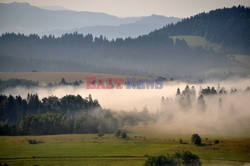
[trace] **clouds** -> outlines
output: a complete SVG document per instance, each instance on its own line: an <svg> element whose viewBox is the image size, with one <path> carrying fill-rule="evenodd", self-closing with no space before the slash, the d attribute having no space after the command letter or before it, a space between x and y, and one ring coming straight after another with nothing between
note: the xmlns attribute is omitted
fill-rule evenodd
<svg viewBox="0 0 250 166"><path fill-rule="evenodd" d="M0 2L8 3L16 1L19 2L27 2L33 5L38 6L58 6L73 10L82 11L94 11L107 13L118 16L122 17L139 16L155 14L169 16L181 17L182 18L191 16L204 11L207 11L218 8L229 7L236 5L236 6L241 5L250 6L250 0L236 0L238 1L232 0L174 0L176 1L170 0L74 0L70 1L66 0L0 0Z"/></svg>

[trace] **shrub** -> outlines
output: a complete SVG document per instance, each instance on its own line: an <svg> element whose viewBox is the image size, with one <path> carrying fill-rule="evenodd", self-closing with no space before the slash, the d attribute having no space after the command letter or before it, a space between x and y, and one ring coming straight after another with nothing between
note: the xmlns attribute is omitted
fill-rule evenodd
<svg viewBox="0 0 250 166"><path fill-rule="evenodd" d="M198 156L194 154L189 151L185 151L183 152L179 152L175 153L175 155L173 157L178 160L178 164L180 165L193 166L200 166L201 164L201 162L199 156Z"/></svg>
<svg viewBox="0 0 250 166"><path fill-rule="evenodd" d="M104 136L104 133L103 132L99 132L98 135L98 137L100 137Z"/></svg>
<svg viewBox="0 0 250 166"><path fill-rule="evenodd" d="M214 142L214 144L219 144L220 141L216 139Z"/></svg>
<svg viewBox="0 0 250 166"><path fill-rule="evenodd" d="M178 152L171 156L170 155L164 156L163 155L157 156L147 156L146 155L147 159L144 164L146 166L183 166L181 165L188 166L201 166L201 162L199 157L196 155L188 151L183 151L185 152Z"/></svg>
<svg viewBox="0 0 250 166"><path fill-rule="evenodd" d="M162 155L158 156L154 156L156 157L148 156L146 162L145 161L144 166L164 166L166 165L175 166L176 164L175 160L171 157L169 156L165 156Z"/></svg>
<svg viewBox="0 0 250 166"><path fill-rule="evenodd" d="M121 138L127 138L127 136L126 132L122 132L121 134Z"/></svg>
<svg viewBox="0 0 250 166"><path fill-rule="evenodd" d="M193 134L191 138L191 142L196 145L201 145L201 139L199 135L197 134Z"/></svg>
<svg viewBox="0 0 250 166"><path fill-rule="evenodd" d="M120 137L121 134L121 130L116 130L115 135L115 137Z"/></svg>
<svg viewBox="0 0 250 166"><path fill-rule="evenodd" d="M28 140L26 141L30 144L34 144L43 143L41 141L33 140Z"/></svg>

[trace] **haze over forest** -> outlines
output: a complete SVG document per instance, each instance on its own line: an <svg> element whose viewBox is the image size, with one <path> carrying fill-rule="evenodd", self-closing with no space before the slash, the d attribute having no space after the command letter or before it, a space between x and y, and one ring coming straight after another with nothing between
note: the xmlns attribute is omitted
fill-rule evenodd
<svg viewBox="0 0 250 166"><path fill-rule="evenodd" d="M246 7L242 6L233 7L214 10L207 13L201 13L189 18L182 19L153 15L146 17L120 18L110 15L102 13L86 12L78 12L66 10L47 10L32 6L26 3L11 3L9 4L0 4L0 23L1 21L0 30L3 33L0 38L0 71L65 71L69 72L74 71L87 72L125 74L133 75L158 76L181 78L218 77L223 78L234 75L247 76L250 70L249 62L250 48L249 50L250 40L250 9ZM38 36L46 33L51 35L43 36Z"/></svg>
<svg viewBox="0 0 250 166"><path fill-rule="evenodd" d="M250 1L246 0L115 0L0 0L0 165L101 165L142 165L146 166L159 165L184 166L219 165L248 165L250 161L250 53Z"/></svg>

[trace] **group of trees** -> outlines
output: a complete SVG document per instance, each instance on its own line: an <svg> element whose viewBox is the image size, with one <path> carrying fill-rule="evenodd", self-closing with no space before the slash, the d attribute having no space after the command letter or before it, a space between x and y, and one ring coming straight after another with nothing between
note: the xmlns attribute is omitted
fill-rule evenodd
<svg viewBox="0 0 250 166"><path fill-rule="evenodd" d="M11 95L10 96L0 95L0 121L7 121L7 119L9 123L17 123L21 118L22 117L28 115L47 113L48 112L64 114L68 114L81 111L86 112L96 108L101 107L100 106L97 100L93 100L90 94L88 98L84 99L79 95L76 96L72 95L67 95L59 99L59 98L54 96L46 97L41 100L39 100L39 98L37 94L28 94L27 99L23 99L20 95L15 97Z"/></svg>
<svg viewBox="0 0 250 166"><path fill-rule="evenodd" d="M196 91L194 86L193 85L190 90L190 87L187 85L183 91L181 92L183 93L180 93L180 89L178 87L176 95L178 101L181 107L182 106L184 108L190 107L191 106L191 102L196 99Z"/></svg>
<svg viewBox="0 0 250 166"><path fill-rule="evenodd" d="M56 84L52 84L53 86L60 85L67 85L80 86L78 85L83 84L83 81L81 80L78 81L76 80L71 83L72 82L68 82L64 79L66 78L62 78L60 82L58 84L54 83Z"/></svg>
<svg viewBox="0 0 250 166"><path fill-rule="evenodd" d="M199 156L194 154L189 151L184 151L182 152L176 152L176 153L172 155L168 155L164 156L163 155L157 156L148 156L146 162L145 160L144 166L180 166L184 165L185 166L201 166L202 163L201 162Z"/></svg>
<svg viewBox="0 0 250 166"><path fill-rule="evenodd" d="M13 88L19 86L28 87L26 88L35 87L39 86L39 82L38 81L34 81L23 79L16 79L12 78L7 80L1 80L0 78L0 91L1 91L8 88Z"/></svg>
<svg viewBox="0 0 250 166"><path fill-rule="evenodd" d="M234 87L232 87L230 91L227 91L225 87L220 87L220 86L219 84L217 88L216 91L214 87L209 88L211 87L208 86L207 88L201 89L200 94L205 95L211 95L222 94L226 94L230 93L233 94L241 91L243 90L240 90ZM250 91L250 87L248 87L243 91L246 92Z"/></svg>
<svg viewBox="0 0 250 166"><path fill-rule="evenodd" d="M191 142L196 145L201 145L202 141L201 143L201 139L199 135L197 134L193 134L191 138Z"/></svg>
<svg viewBox="0 0 250 166"><path fill-rule="evenodd" d="M53 96L39 100L37 95L28 95L27 100L23 99L19 96L14 97L12 96L1 96L0 100L1 102L1 112L0 135L27 134L48 134L71 133L96 133L101 131L107 133L113 133L118 127L118 121L113 116L110 111L101 109L99 104L97 100L92 99L91 95L86 99L82 99L82 97L78 95L76 96L71 95L65 96L60 99L54 96ZM94 112L98 110L98 117L96 112Z"/></svg>
<svg viewBox="0 0 250 166"><path fill-rule="evenodd" d="M127 138L127 133L126 132L119 129L117 131L116 129L115 136L115 137L119 138L119 137L123 138Z"/></svg>
<svg viewBox="0 0 250 166"><path fill-rule="evenodd" d="M173 100L170 98L166 98L162 97L161 106L161 112L163 113L167 111L168 109L170 114L171 111L170 110L173 110L170 108L175 106L171 105L177 103L180 107L181 109L186 110L187 110L193 107L194 105L199 110L205 111L207 107L207 104L205 98L209 96L216 95L234 94L239 92L243 92L245 93L250 91L250 88L248 87L243 91L232 87L230 91L227 91L225 87L220 87L220 85L218 85L217 90L216 88L207 86L206 88L201 88L199 92L197 94L195 87L193 86L190 88L188 84L182 92L178 87L176 94L175 100ZM219 97L218 100L219 107L222 107L223 101L221 97ZM198 94L198 97L195 96Z"/></svg>
<svg viewBox="0 0 250 166"><path fill-rule="evenodd" d="M18 134L33 135L39 135L56 134L79 133L114 133L119 126L118 121L109 110L96 109L95 111L86 113L79 113L69 116L63 114L53 113L49 113L33 115L24 116L18 124ZM98 112L98 116L97 114L96 110Z"/></svg>
<svg viewBox="0 0 250 166"><path fill-rule="evenodd" d="M117 112L113 112L109 110L102 109L98 101L93 99L91 95L85 99L78 95L77 96L71 95L67 95L61 98L54 96L45 97L40 100L38 94L28 94L26 100L19 96L11 96L0 95L0 135L38 135L55 134L78 133L99 133L99 137L107 133L115 133L120 128L126 125L132 126L137 125L141 122L147 123L148 121L152 121L153 119L149 114L146 105L142 111L133 110L128 112L123 111ZM120 131L120 134L116 133L117 137L126 138L127 136L124 131Z"/></svg>
<svg viewBox="0 0 250 166"><path fill-rule="evenodd" d="M206 102L205 102L203 94L201 92L200 94L197 99L196 96L196 90L194 86L193 86L190 88L188 84L183 91L181 92L179 88L178 88L176 93L176 97L175 99L181 108L187 110L185 109L189 109L194 103L197 103L197 106L200 108L198 109L205 110L206 108ZM165 101L163 97L162 99L162 108L164 109L168 103L168 101L172 101L167 98Z"/></svg>
<svg viewBox="0 0 250 166"><path fill-rule="evenodd" d="M23 79L11 78L12 79L2 80L0 78L0 91L2 91L9 88L14 88L19 86L22 87L30 88L34 87L38 87L43 86L37 81L35 81ZM71 85L72 86L78 86L84 83L82 80L76 80L72 82L68 82L64 79L66 78L62 78L59 82L53 82L55 83L50 82L45 85L47 87L63 86Z"/></svg>
<svg viewBox="0 0 250 166"><path fill-rule="evenodd" d="M84 133L114 133L119 126L118 121L109 110L105 110L99 109L99 116L91 112L68 116L65 114L54 113L34 114L23 116L17 124L9 124L6 122L0 122L0 135L37 135L60 134Z"/></svg>

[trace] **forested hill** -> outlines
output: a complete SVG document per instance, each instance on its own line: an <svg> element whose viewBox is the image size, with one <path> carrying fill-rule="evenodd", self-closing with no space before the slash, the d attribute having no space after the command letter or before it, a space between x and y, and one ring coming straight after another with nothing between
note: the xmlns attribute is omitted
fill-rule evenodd
<svg viewBox="0 0 250 166"><path fill-rule="evenodd" d="M178 35L190 35L201 36L205 37L209 41L214 42L220 44L227 49L223 51L226 51L232 53L237 53L250 54L250 8L242 6L237 6L239 7L226 8L214 10L207 13L202 13L183 20L175 24L168 25L161 29L152 32L149 36L153 37L162 36L166 36L166 37Z"/></svg>
<svg viewBox="0 0 250 166"><path fill-rule="evenodd" d="M172 39L163 37L143 39L143 37L135 39L118 39L110 41L102 37L95 38L91 35L84 36L75 32L74 34L66 34L59 38L55 38L52 36L46 36L41 38L36 35L25 36L20 34L5 34L0 37L0 70L3 71L64 71L79 71L83 72L110 71L117 74L137 74L146 73L146 75L151 73L160 75L165 74L177 74L181 75L193 73L201 73L213 67L227 65L228 59L223 54L217 53L211 50L207 50L202 48L190 48L185 41L179 40L173 41ZM117 71L121 71L123 73L117 73ZM129 73L124 73L124 71L129 71Z"/></svg>
<svg viewBox="0 0 250 166"><path fill-rule="evenodd" d="M109 71L113 72L122 71L130 71L124 74L130 74L151 73L159 75L186 75L188 78L190 74L195 75L201 75L210 69L219 68L238 67L239 63L234 58L228 58L228 54L235 53L250 53L249 42L250 37L249 32L249 9L244 7L235 7L228 9L220 9L207 13L203 13L182 21L174 25L170 25L146 35L135 38L108 40L104 36L94 37L91 35L83 35L78 33L66 34L61 37L47 36L40 37L34 34L27 36L20 34L3 34L0 38L0 59L5 60L0 62L0 71L29 71L33 70L40 71L78 71L93 72L93 65L96 71ZM194 35L203 36L208 40L225 46L224 50L217 52L211 49L200 47L190 47L186 41L177 39L173 41L171 37L176 35ZM39 67L32 65L34 60L40 62ZM92 70L87 67L92 65ZM32 66L32 68L26 68Z"/></svg>

